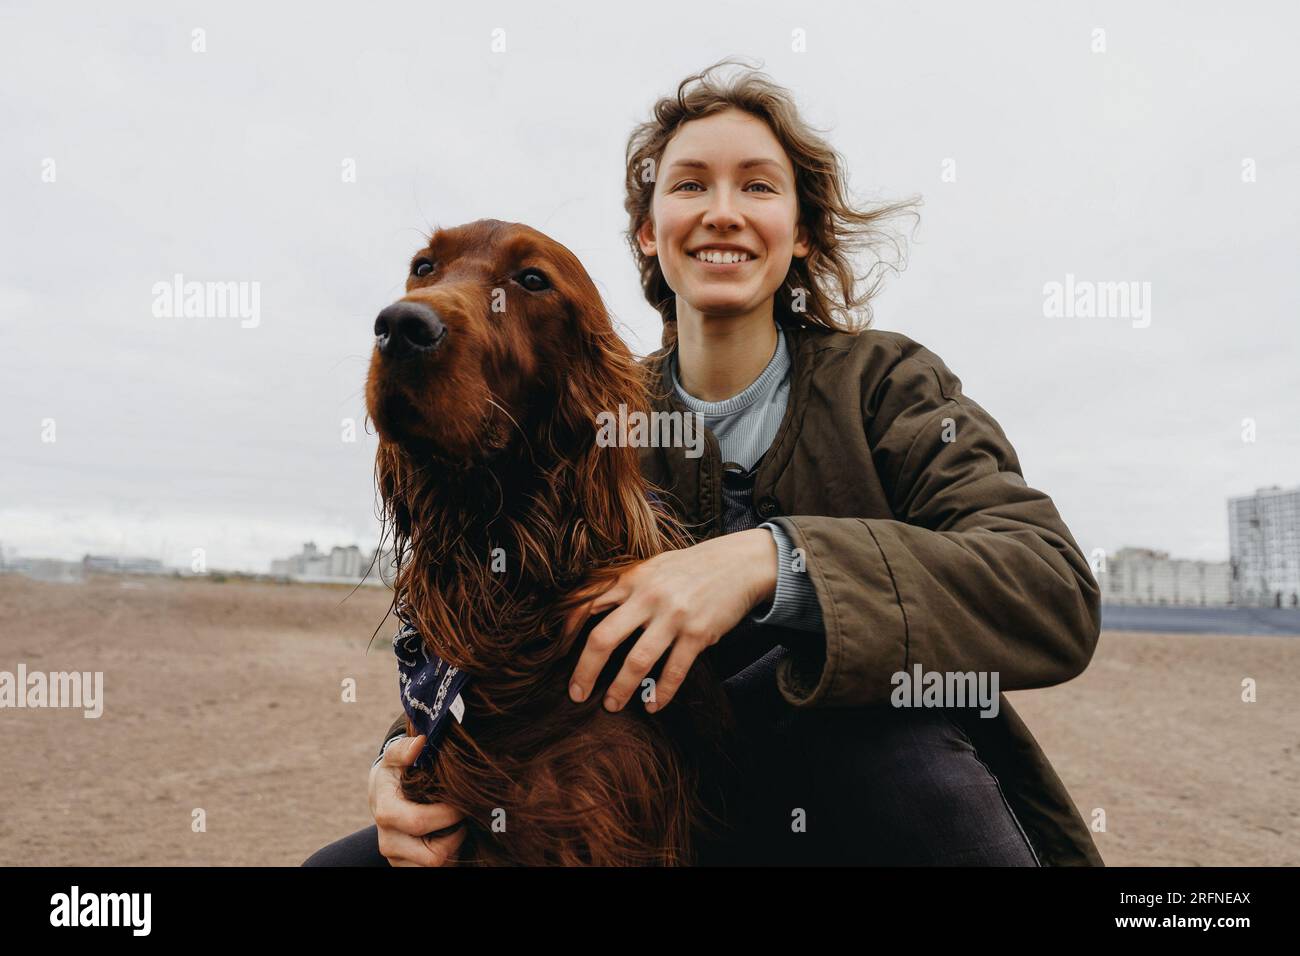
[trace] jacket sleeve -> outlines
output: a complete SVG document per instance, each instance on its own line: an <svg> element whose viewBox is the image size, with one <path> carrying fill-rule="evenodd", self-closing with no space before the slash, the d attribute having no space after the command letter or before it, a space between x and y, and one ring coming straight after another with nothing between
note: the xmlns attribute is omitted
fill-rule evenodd
<svg viewBox="0 0 1300 956"><path fill-rule="evenodd" d="M794 706L855 706L887 703L894 688L891 676L900 671L996 672L1000 691L1041 687L1067 681L1082 672L1092 657L1100 633L1100 592L1086 559L1048 496L1026 484L1015 452L999 425L980 405L962 394L960 382L934 353L900 336L907 343L885 371L863 371L862 410L867 442L894 519L783 515L773 519L802 547L824 620L825 638L794 648L777 673L782 695Z"/></svg>

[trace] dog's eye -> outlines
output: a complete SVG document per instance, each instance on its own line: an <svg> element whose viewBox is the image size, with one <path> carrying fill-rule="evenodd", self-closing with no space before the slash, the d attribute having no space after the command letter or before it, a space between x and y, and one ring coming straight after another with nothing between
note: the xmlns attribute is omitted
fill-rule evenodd
<svg viewBox="0 0 1300 956"><path fill-rule="evenodd" d="M433 270L433 264L427 260L419 260L413 264L412 270L412 274L417 277L424 277L430 274Z"/></svg>
<svg viewBox="0 0 1300 956"><path fill-rule="evenodd" d="M524 270L516 279L527 291L536 292L550 288L550 283L546 276L540 270L533 268Z"/></svg>

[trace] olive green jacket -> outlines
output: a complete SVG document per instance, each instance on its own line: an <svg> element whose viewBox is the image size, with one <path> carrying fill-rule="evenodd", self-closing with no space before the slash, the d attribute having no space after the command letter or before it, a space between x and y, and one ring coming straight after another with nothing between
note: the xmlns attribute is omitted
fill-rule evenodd
<svg viewBox="0 0 1300 956"><path fill-rule="evenodd" d="M1015 450L994 418L961 391L961 383L937 355L902 334L871 329L854 335L797 324L784 324L792 361L790 394L783 421L758 470L752 497L757 515L786 529L811 576L821 609L826 635L790 632L778 677L779 692L794 707L888 706L898 671L997 672L1001 691L1053 686L1079 675L1090 662L1100 633L1100 593L1088 563L1048 495L1025 484ZM980 757L994 772L1043 865L1103 865L1086 825L1040 747L1002 694L997 717L981 717L975 708L956 712ZM722 462L715 437L705 430L705 454L689 458L685 447L641 448L643 475L669 494L668 503L701 541L722 531ZM661 349L642 360L658 374L654 411L690 413L675 395L664 359L671 350Z"/></svg>

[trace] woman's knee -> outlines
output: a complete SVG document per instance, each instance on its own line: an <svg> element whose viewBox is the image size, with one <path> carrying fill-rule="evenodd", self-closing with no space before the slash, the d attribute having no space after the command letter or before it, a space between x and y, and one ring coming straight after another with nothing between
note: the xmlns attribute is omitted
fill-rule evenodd
<svg viewBox="0 0 1300 956"><path fill-rule="evenodd" d="M976 865L1037 865L1036 857L999 784L959 726L940 710L905 710L893 708L825 708L798 711L789 728L797 752L802 753L808 781L808 827L824 831L823 851L848 860L887 864Z"/></svg>
<svg viewBox="0 0 1300 956"><path fill-rule="evenodd" d="M377 827L373 825L355 832L318 850L300 865L306 867L366 867L389 866L388 860L379 853Z"/></svg>

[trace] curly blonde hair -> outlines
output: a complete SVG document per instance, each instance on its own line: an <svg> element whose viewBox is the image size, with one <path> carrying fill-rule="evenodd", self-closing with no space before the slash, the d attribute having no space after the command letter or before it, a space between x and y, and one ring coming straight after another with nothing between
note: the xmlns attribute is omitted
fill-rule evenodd
<svg viewBox="0 0 1300 956"><path fill-rule="evenodd" d="M806 257L794 257L783 284L774 297L774 317L781 323L807 323L854 334L870 326L873 317L870 301L879 289L885 270L901 271L905 263L904 246L884 225L895 215L908 212L919 220L919 197L859 210L848 196L843 159L800 115L791 93L764 74L740 63L744 71L730 78L716 79L709 74L734 60L726 58L680 82L676 95L662 97L653 105L652 119L635 127L626 146L625 206L630 222L626 236L639 270L644 297L660 314L664 324L662 345L670 348L676 341L676 295L666 282L656 256L647 256L641 249L636 234L651 213L656 173L667 145L683 123L735 107L765 121L783 147L794 168L800 222L807 228L810 250ZM852 254L864 248L873 254L887 244L898 254L893 264L879 256L862 277L856 273ZM794 312L801 290L804 309Z"/></svg>

